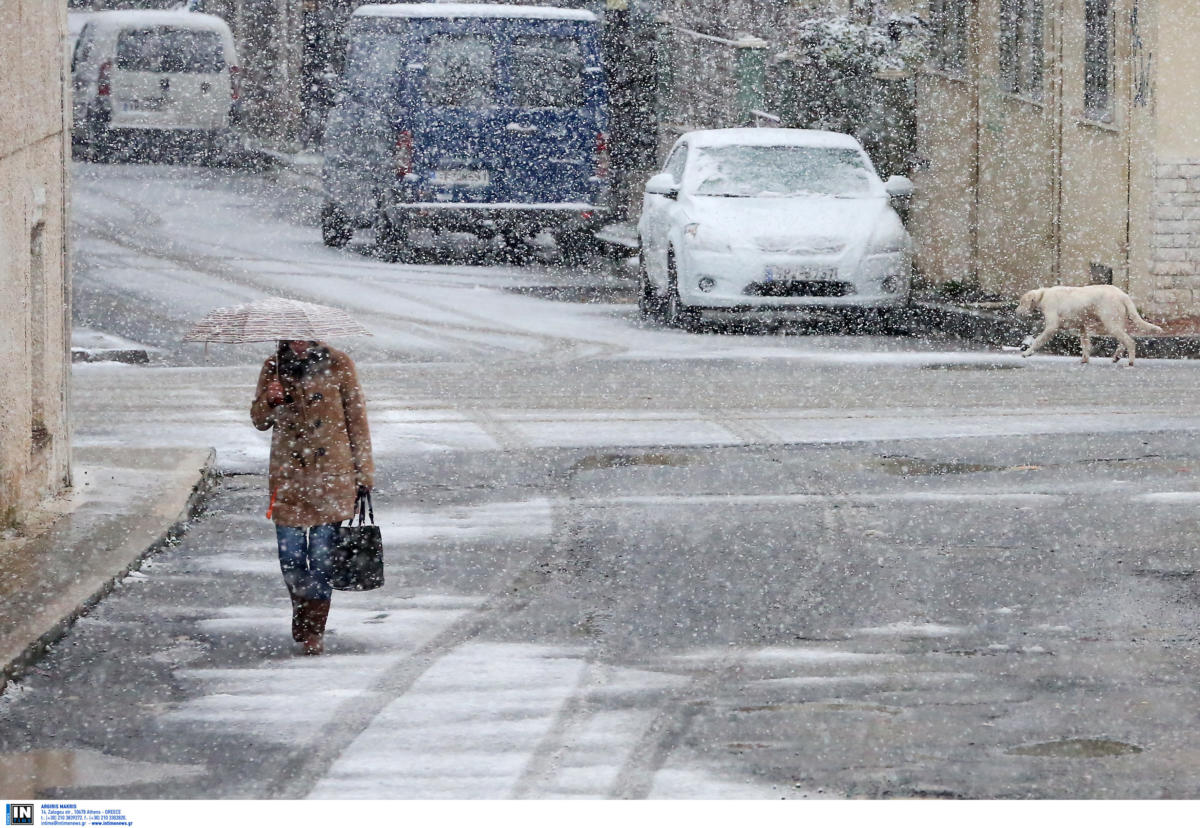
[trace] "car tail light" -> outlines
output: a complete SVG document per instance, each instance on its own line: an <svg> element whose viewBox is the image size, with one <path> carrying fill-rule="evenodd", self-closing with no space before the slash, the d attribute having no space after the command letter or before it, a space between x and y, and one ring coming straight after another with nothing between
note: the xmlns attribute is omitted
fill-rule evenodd
<svg viewBox="0 0 1200 828"><path fill-rule="evenodd" d="M111 72L112 66L111 62L104 62L99 69L97 81L98 85L97 95L101 96L109 96L111 93Z"/></svg>
<svg viewBox="0 0 1200 828"><path fill-rule="evenodd" d="M395 165L397 177L403 178L413 171L413 134L409 131L401 131L398 136L395 147Z"/></svg>
<svg viewBox="0 0 1200 828"><path fill-rule="evenodd" d="M241 69L236 66L230 66L229 68L231 87L231 98L234 102L240 99L241 91Z"/></svg>
<svg viewBox="0 0 1200 828"><path fill-rule="evenodd" d="M597 134L596 145L595 176L599 178L607 178L609 174L611 166L611 161L609 147L609 137L607 133L601 132Z"/></svg>

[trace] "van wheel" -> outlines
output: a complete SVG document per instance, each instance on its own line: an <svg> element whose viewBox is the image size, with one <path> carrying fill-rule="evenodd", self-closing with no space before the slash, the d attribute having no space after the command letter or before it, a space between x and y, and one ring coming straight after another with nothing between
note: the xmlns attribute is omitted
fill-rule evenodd
<svg viewBox="0 0 1200 828"><path fill-rule="evenodd" d="M113 153L113 145L106 129L93 123L89 123L84 139L81 143L81 154L84 159L92 163L106 163L110 161Z"/></svg>
<svg viewBox="0 0 1200 828"><path fill-rule="evenodd" d="M555 239L564 262L571 264L583 264L599 253L599 244L590 230L583 230L575 229L558 234Z"/></svg>
<svg viewBox="0 0 1200 828"><path fill-rule="evenodd" d="M406 221L394 222L381 212L375 222L376 242L377 250L384 259L394 262L406 259L410 253L409 235Z"/></svg>
<svg viewBox="0 0 1200 828"><path fill-rule="evenodd" d="M345 247L351 239L354 231L349 219L337 205L331 202L325 202L322 209L321 218L322 239L325 245L336 248Z"/></svg>
<svg viewBox="0 0 1200 828"><path fill-rule="evenodd" d="M533 255L533 249L527 237L520 231L513 229L501 230L502 239L504 244L501 256L506 263L519 265L528 263Z"/></svg>

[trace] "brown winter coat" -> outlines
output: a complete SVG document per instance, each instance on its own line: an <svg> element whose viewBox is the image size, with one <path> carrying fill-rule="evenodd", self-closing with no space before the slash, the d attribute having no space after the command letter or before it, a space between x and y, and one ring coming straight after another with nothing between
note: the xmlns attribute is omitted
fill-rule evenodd
<svg viewBox="0 0 1200 828"><path fill-rule="evenodd" d="M349 519L353 513L358 485L373 486L373 462L365 402L352 360L344 353L320 343L331 355L325 370L315 371L300 379L280 376L287 402L272 408L266 400L267 383L276 378L276 356L266 360L261 371L251 409L251 419L258 430L273 429L269 483L272 499L272 519L281 526L306 527Z"/></svg>

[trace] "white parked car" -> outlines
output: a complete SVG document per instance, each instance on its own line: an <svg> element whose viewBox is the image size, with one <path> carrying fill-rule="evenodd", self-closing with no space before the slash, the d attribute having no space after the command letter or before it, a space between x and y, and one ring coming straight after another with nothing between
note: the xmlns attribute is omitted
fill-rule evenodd
<svg viewBox="0 0 1200 828"><path fill-rule="evenodd" d="M849 135L820 131L781 129L727 129L690 132L680 137L669 153L662 172L647 181L639 227L641 261L640 309L647 316L662 315L670 326L688 326L704 311L754 311L814 308L881 309L908 303L912 263L912 242L892 202L912 196L912 183L896 175L883 184L859 142Z"/></svg>
<svg viewBox="0 0 1200 828"><path fill-rule="evenodd" d="M195 132L210 149L225 136L238 103L240 72L230 28L219 16L181 11L131 10L98 12L86 17L74 46L71 62L73 93L73 140L77 144L101 155L118 136L150 131Z"/></svg>

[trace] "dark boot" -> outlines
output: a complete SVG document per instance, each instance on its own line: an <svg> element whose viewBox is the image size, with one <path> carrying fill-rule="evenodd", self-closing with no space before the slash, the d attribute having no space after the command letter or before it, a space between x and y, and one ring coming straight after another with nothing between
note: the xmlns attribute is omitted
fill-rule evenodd
<svg viewBox="0 0 1200 828"><path fill-rule="evenodd" d="M304 600L291 592L292 615L291 622L291 634L294 641L298 642L302 642L306 639L306 634L304 622Z"/></svg>
<svg viewBox="0 0 1200 828"><path fill-rule="evenodd" d="M304 651L306 655L319 655L323 653L323 636L331 604L330 600L309 600L304 602L305 609L304 611L306 636L304 640Z"/></svg>

